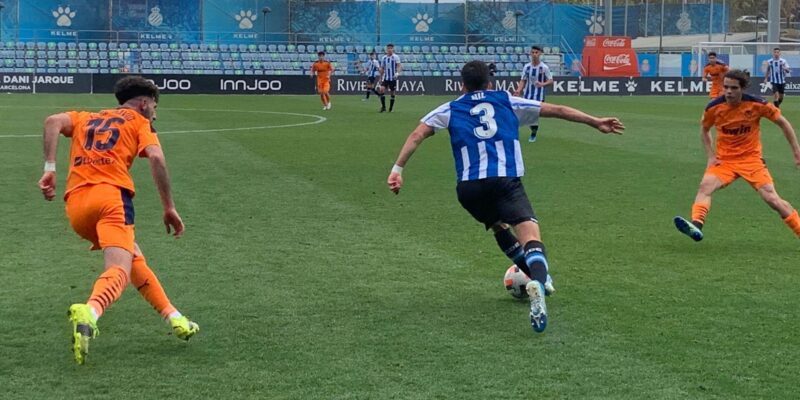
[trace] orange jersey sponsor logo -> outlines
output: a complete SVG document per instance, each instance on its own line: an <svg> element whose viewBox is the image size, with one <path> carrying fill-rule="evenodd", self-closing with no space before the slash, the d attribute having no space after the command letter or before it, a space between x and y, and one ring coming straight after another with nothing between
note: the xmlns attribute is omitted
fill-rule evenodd
<svg viewBox="0 0 800 400"><path fill-rule="evenodd" d="M65 198L74 190L85 185L102 184L110 184L134 192L134 185L129 170L136 156L141 156L148 145L160 145L158 138L151 128L150 121L135 110L119 108L93 112L84 112L72 111L67 113L72 121L72 125L70 157L71 163L68 176Z"/></svg>
<svg viewBox="0 0 800 400"><path fill-rule="evenodd" d="M330 80L331 73L333 69L332 64L328 61L318 61L320 60L314 62L312 66L312 70L317 74L317 82L326 82Z"/></svg>
<svg viewBox="0 0 800 400"><path fill-rule="evenodd" d="M715 127L717 132L716 139L716 153L719 160L736 162L757 160L762 158L762 146L760 138L760 119L763 117L775 122L780 116L780 112L776 107L760 98L744 94L741 102L737 106L732 106L725 102L724 97L720 97L710 102L707 107L702 120L703 127L707 129Z"/></svg>

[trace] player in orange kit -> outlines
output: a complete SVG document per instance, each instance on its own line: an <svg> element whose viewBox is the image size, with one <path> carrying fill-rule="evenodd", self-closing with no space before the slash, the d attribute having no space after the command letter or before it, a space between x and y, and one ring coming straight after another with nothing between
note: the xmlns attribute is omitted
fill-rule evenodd
<svg viewBox="0 0 800 400"><path fill-rule="evenodd" d="M140 293L162 316L171 326L174 335L186 341L199 331L199 326L180 313L171 303L135 241L133 204L134 186L129 170L136 156L148 158L164 210L163 218L168 234L172 229L177 238L184 233L184 225L174 205L164 156L158 138L152 129L151 121L155 119L159 92L155 85L141 77L131 76L117 82L114 93L121 107L96 112L74 111L50 115L45 121L44 134L44 172L38 185L47 201L55 199L56 181L56 156L59 133L71 138L70 165L65 194L67 216L75 232L92 243L92 250L103 249L105 270L97 279L87 302L70 305L68 315L72 324L73 352L77 364L84 364L88 351L89 340L98 336L97 320L121 295L128 283L132 283Z"/></svg>
<svg viewBox="0 0 800 400"><path fill-rule="evenodd" d="M709 103L703 116L701 135L708 158L707 168L699 187L692 209L691 222L679 216L674 218L674 222L679 231L697 241L704 239L702 229L711 204L711 197L714 192L725 187L740 177L747 181L759 194L764 201L779 214L785 223L796 235L800 238L800 217L791 204L781 198L776 191L772 178L762 158L762 147L760 137L760 118L767 118L780 127L793 152L795 165L800 166L800 148L792 126L775 106L760 98L742 93L749 83L749 75L740 70L733 70L725 73L723 83L724 97L716 98ZM712 139L710 130L712 126L717 129L716 150L712 145Z"/></svg>
<svg viewBox="0 0 800 400"><path fill-rule="evenodd" d="M323 110L331 110L330 91L330 77L334 70L333 66L329 61L325 60L325 51L318 51L318 60L313 63L310 71L312 79L316 74L316 89L321 99L323 106Z"/></svg>
<svg viewBox="0 0 800 400"><path fill-rule="evenodd" d="M709 95L711 99L721 96L723 93L723 78L725 74L729 69L727 65L718 60L716 52L708 52L708 64L704 67L702 79L704 81L711 80L711 86Z"/></svg>

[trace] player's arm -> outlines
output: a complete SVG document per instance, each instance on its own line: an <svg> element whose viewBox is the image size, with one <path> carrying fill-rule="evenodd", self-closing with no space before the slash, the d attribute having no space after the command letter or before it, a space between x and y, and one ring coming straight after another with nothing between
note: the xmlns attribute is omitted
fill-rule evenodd
<svg viewBox="0 0 800 400"><path fill-rule="evenodd" d="M46 201L51 201L55 198L56 182L56 162L58 139L59 134L63 134L66 136L71 136L73 128L72 120L69 114L63 113L49 115L44 121L43 140L43 156L45 161L43 174L38 182L38 185Z"/></svg>
<svg viewBox="0 0 800 400"><path fill-rule="evenodd" d="M713 143L713 139L711 133L711 127L703 125L701 128L701 134L700 134L704 149L707 155L707 166L709 167L715 165L718 161L716 157L716 154Z"/></svg>
<svg viewBox="0 0 800 400"><path fill-rule="evenodd" d="M412 155L424 140L432 136L435 132L434 128L422 122L417 127L408 137L400 152L388 178L387 183L391 191L398 194L403 184L402 171Z"/></svg>
<svg viewBox="0 0 800 400"><path fill-rule="evenodd" d="M702 81L705 82L708 80L708 76L710 75L709 69L707 66L703 68L702 75Z"/></svg>
<svg viewBox="0 0 800 400"><path fill-rule="evenodd" d="M397 70L395 74L395 79L400 76L401 71L402 73L403 66L402 68L402 64L399 60L397 63Z"/></svg>
<svg viewBox="0 0 800 400"><path fill-rule="evenodd" d="M573 122L581 123L592 127L605 134L612 133L621 135L625 128L621 121L615 117L597 117L593 116L571 107L549 103L539 103L540 108L539 112L539 116L547 118L556 118ZM531 107L529 108L522 108L522 110L535 109ZM515 101L522 100L516 97Z"/></svg>
<svg viewBox="0 0 800 400"><path fill-rule="evenodd" d="M779 118L773 121L782 131L793 152L794 159L796 166L800 167L800 145L798 145L798 141L794 130L791 124L784 116L780 116Z"/></svg>
<svg viewBox="0 0 800 400"><path fill-rule="evenodd" d="M772 69L772 65L768 63L767 68L765 72L764 79L765 84L767 81L768 83L768 79L771 74Z"/></svg>
<svg viewBox="0 0 800 400"><path fill-rule="evenodd" d="M550 85L552 85L554 82L552 74L549 68L547 68L546 72L545 70L546 81L540 83L539 87L544 87Z"/></svg>
<svg viewBox="0 0 800 400"><path fill-rule="evenodd" d="M310 74L310 78L314 78L316 74L316 63L313 63L309 71Z"/></svg>
<svg viewBox="0 0 800 400"><path fill-rule="evenodd" d="M514 96L519 96L522 92L523 89L527 82L527 81L524 77L518 82L517 87L514 92Z"/></svg>
<svg viewBox="0 0 800 400"><path fill-rule="evenodd" d="M151 173L159 194L164 212L163 219L168 235L173 229L175 237L180 237L184 231L184 225L176 209L172 195L171 188L171 183L168 172L164 153L159 145L148 145L143 152L144 156L147 157L150 165Z"/></svg>

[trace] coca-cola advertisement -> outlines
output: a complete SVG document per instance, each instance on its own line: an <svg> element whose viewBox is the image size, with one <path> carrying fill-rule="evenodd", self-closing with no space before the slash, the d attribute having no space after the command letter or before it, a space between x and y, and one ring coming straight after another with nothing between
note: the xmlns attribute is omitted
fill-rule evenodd
<svg viewBox="0 0 800 400"><path fill-rule="evenodd" d="M616 36L587 36L584 40L585 45L582 56L582 63L587 76L610 77L639 77L638 61L635 53L631 46L631 39L628 37Z"/></svg>
<svg viewBox="0 0 800 400"><path fill-rule="evenodd" d="M631 48L631 38L624 36L586 36L584 39L584 48Z"/></svg>

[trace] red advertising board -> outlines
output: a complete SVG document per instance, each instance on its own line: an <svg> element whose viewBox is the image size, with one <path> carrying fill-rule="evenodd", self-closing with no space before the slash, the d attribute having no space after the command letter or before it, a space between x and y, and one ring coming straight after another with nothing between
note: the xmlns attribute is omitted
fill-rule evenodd
<svg viewBox="0 0 800 400"><path fill-rule="evenodd" d="M600 77L639 77L638 63L635 51L632 49L630 37L617 36L586 36L584 40L584 47L582 55L582 62L585 76Z"/></svg>

